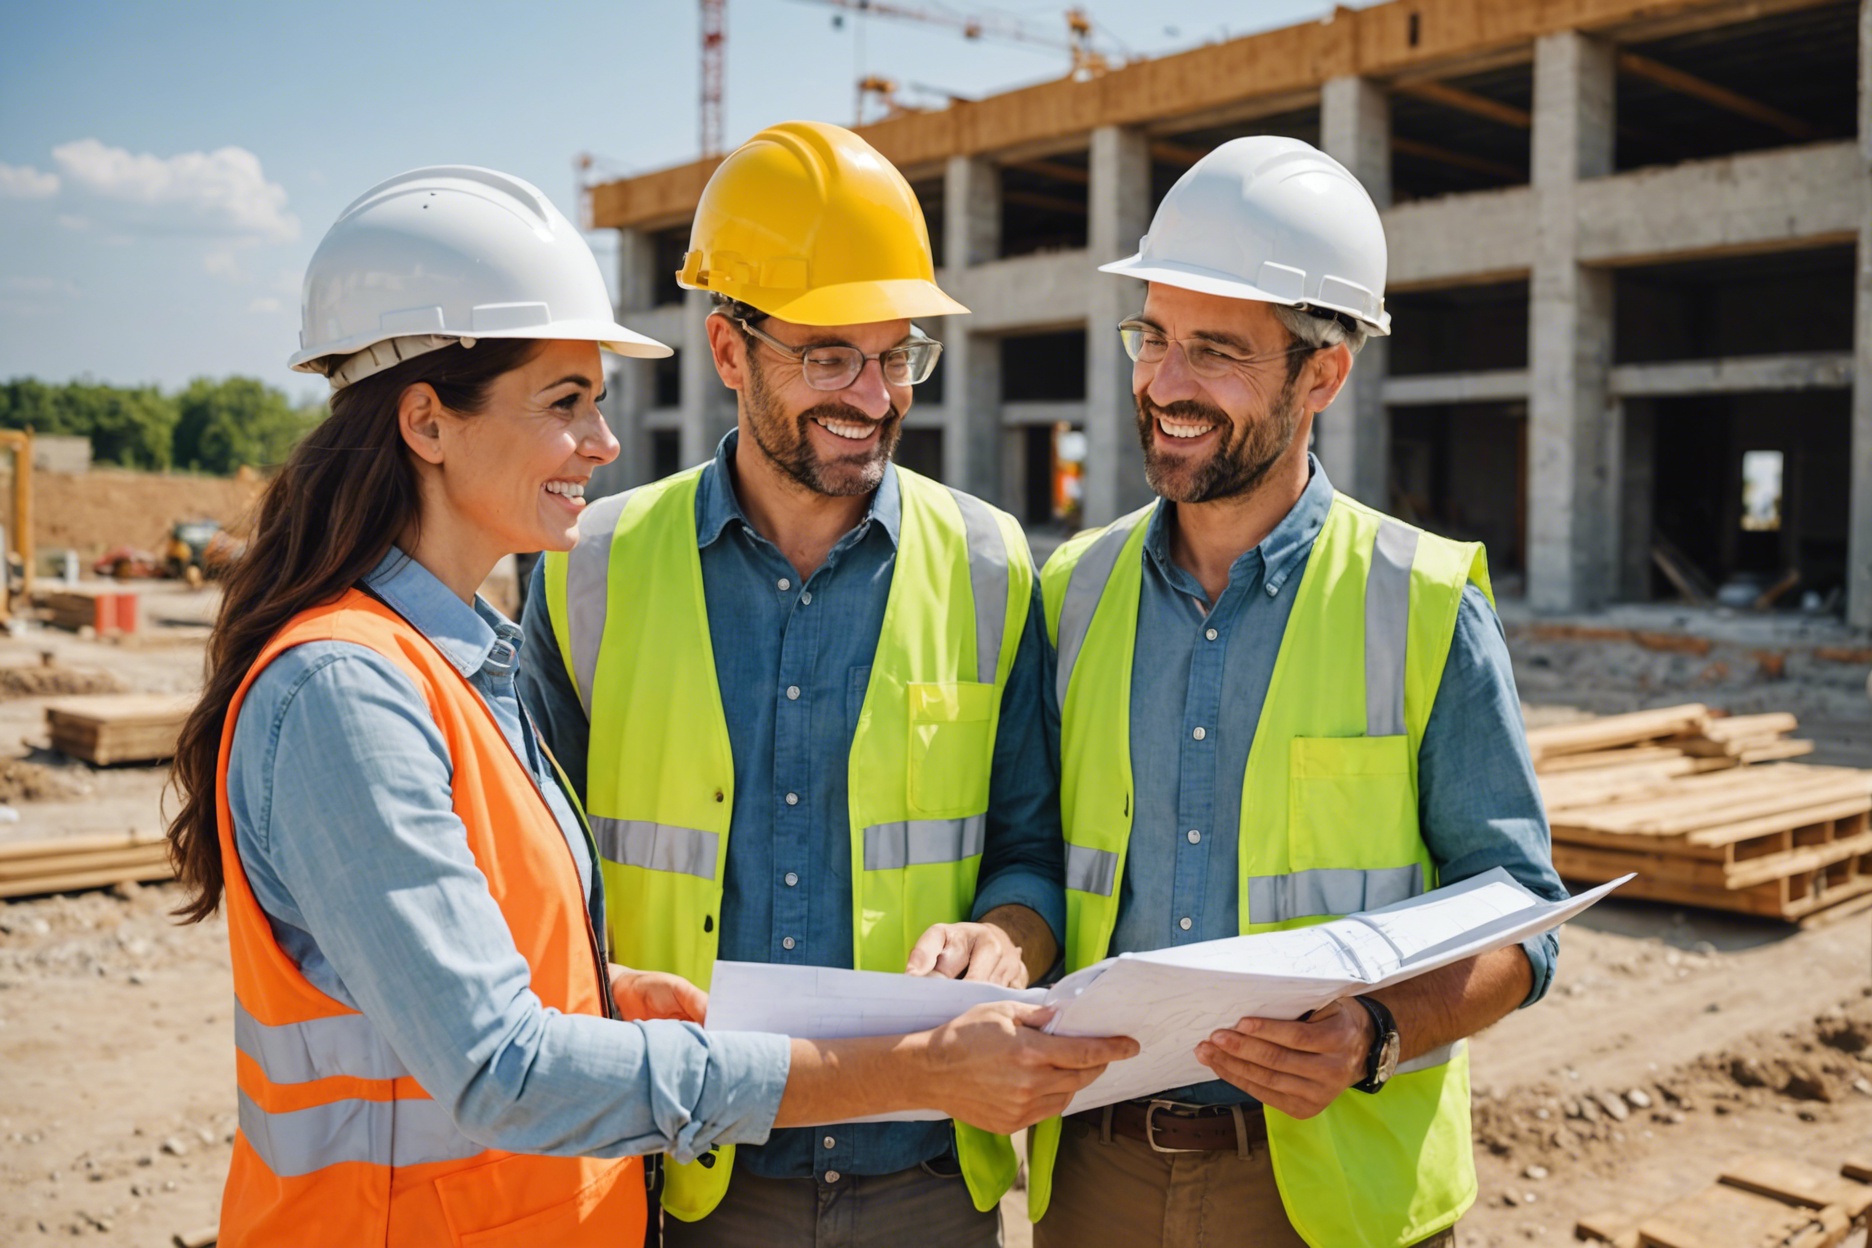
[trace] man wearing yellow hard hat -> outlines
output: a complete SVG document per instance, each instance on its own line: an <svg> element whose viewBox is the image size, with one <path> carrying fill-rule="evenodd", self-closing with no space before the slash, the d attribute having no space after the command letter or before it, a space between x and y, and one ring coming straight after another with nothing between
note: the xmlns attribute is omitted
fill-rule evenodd
<svg viewBox="0 0 1872 1248"><path fill-rule="evenodd" d="M738 395L738 421L709 463L588 506L575 550L542 561L526 619L531 653L552 656L522 680L523 696L586 801L602 856L618 962L681 974L706 988L716 958L940 975L1024 986L1054 965L1064 924L1063 851L1042 687L1045 635L1032 559L1016 521L985 503L890 463L916 385L930 376L942 348L912 321L968 311L936 287L925 219L904 176L858 136L836 126L795 121L766 129L726 158L705 187L678 282L713 295L708 340L719 376ZM946 1121L854 1124L775 1132L764 1146L725 1149L663 1168L664 1236L669 1245L998 1243L997 1204L1016 1174L1008 1140Z"/></svg>

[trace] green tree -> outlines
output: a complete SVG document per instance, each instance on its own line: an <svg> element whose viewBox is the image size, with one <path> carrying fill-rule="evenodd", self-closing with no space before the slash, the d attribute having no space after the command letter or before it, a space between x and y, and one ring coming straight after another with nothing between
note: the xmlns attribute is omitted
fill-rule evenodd
<svg viewBox="0 0 1872 1248"><path fill-rule="evenodd" d="M92 440L94 457L101 462L146 468L162 468L170 465L172 438L177 419L176 403L153 387L116 387L85 381L52 386L30 378L13 380L0 387L0 427L29 428L44 434L87 436Z"/></svg>
<svg viewBox="0 0 1872 1248"><path fill-rule="evenodd" d="M279 464L322 413L322 409L295 409L282 392L253 378L233 377L218 381L197 377L177 397L178 418L173 437L173 463L213 473L230 473L242 465L261 467Z"/></svg>

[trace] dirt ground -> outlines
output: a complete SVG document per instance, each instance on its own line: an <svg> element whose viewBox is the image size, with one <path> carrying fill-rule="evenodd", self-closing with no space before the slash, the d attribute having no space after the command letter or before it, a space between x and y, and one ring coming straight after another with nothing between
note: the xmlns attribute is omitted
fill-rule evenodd
<svg viewBox="0 0 1872 1248"><path fill-rule="evenodd" d="M1737 1155L1765 1151L1833 1168L1845 1154L1872 1150L1872 915L1809 930L1613 898L1566 927L1553 993L1472 1040L1480 1199L1459 1230L1463 1246L1570 1243L1576 1218L1608 1211L1643 1212L1698 1191ZM178 895L167 885L0 903L0 1245L83 1241L152 1247L214 1223L234 1125L231 989L223 925L177 926L167 917ZM195 688L213 596L158 585L147 592L144 635L117 644L34 630L0 644L0 793L18 822L0 822L0 840L160 826L161 768L91 769L43 749L46 692L104 677L127 690L171 693ZM1723 656L1760 648L1747 637L1695 656L1623 642L1552 640L1511 619L1511 641L1531 722L1694 699L1736 710L1794 708L1816 730L1824 761L1872 766L1872 706L1864 692L1867 667L1813 658L1814 639L1795 639L1780 677ZM1009 1245L1027 1244L1024 1222L1009 1218Z"/></svg>

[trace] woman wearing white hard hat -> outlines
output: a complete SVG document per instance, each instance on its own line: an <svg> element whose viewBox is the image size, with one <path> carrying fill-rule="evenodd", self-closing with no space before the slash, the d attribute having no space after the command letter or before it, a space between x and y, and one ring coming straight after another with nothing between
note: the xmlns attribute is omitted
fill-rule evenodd
<svg viewBox="0 0 1872 1248"><path fill-rule="evenodd" d="M626 1245L643 1239L646 1203L640 1154L667 1151L685 1160L789 1126L928 1107L1004 1132L1055 1110L1129 1043L1055 1039L1015 1025L1008 1007L983 1007L929 1034L830 1045L699 1029L707 999L682 979L611 966L589 832L513 693L520 631L474 592L501 556L574 544L586 480L619 450L601 415L602 352L662 357L669 349L616 323L596 261L571 223L532 185L486 169L439 166L389 179L346 208L317 251L306 279L299 367L332 380L331 414L294 452L264 495L249 550L231 574L210 645L207 690L180 739L174 773L185 803L169 830L193 920L226 905L233 965L240 1125L223 1203L222 1244Z"/></svg>

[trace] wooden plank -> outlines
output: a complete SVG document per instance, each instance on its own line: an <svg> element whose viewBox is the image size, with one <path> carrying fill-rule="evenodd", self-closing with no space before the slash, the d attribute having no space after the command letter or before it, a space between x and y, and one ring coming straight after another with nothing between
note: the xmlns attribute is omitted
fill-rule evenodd
<svg viewBox="0 0 1872 1248"><path fill-rule="evenodd" d="M1687 782L1667 797L1569 811L1566 821L1569 825L1595 831L1661 835L1687 835L1826 804L1859 800L1872 805L1872 779L1860 776L1789 784L1779 779L1764 777L1746 784L1720 788L1694 788ZM1774 771L1772 766L1738 769L1740 776Z"/></svg>
<svg viewBox="0 0 1872 1248"><path fill-rule="evenodd" d="M1528 734L1529 747L1538 766L1543 759L1559 755L1597 751L1696 731L1707 714L1707 707L1701 704L1684 705L1614 716L1532 730Z"/></svg>
<svg viewBox="0 0 1872 1248"><path fill-rule="evenodd" d="M1721 1173L1718 1182L1813 1210L1835 1205L1843 1207L1849 1218L1856 1218L1872 1204L1872 1189L1819 1169L1782 1156L1754 1155L1733 1160Z"/></svg>
<svg viewBox="0 0 1872 1248"><path fill-rule="evenodd" d="M1662 744L1658 745L1641 745L1555 756L1545 760L1540 767L1541 774L1556 775L1587 769L1611 768L1679 759L1684 752L1675 745Z"/></svg>
<svg viewBox="0 0 1872 1248"><path fill-rule="evenodd" d="M1785 712L1772 712L1760 714L1711 718L1704 727L1704 735L1712 740L1725 741L1746 737L1793 732L1798 728L1798 720L1793 714Z"/></svg>
<svg viewBox="0 0 1872 1248"><path fill-rule="evenodd" d="M1859 797L1846 797L1823 804L1756 818L1732 824L1701 829L1683 837L1686 845L1708 848L1718 848L1742 842L1772 831L1789 830L1836 819L1849 818L1868 809L1867 800Z"/></svg>
<svg viewBox="0 0 1872 1248"><path fill-rule="evenodd" d="M1821 137L1818 129L1808 122L1727 88L1629 51L1617 53L1617 66L1620 71L1644 79L1777 130L1801 143Z"/></svg>
<svg viewBox="0 0 1872 1248"><path fill-rule="evenodd" d="M131 761L155 761L172 756L182 725L198 700L192 696L132 694L66 699L46 706L46 724L55 749L100 765Z"/></svg>
<svg viewBox="0 0 1872 1248"><path fill-rule="evenodd" d="M128 724L165 723L179 715L186 716L198 699L192 695L102 694L60 700L47 704L47 716L75 724L107 724L115 726Z"/></svg>
<svg viewBox="0 0 1872 1248"><path fill-rule="evenodd" d="M1776 1200L1718 1184L1656 1212L1639 1223L1639 1241L1643 1248L1732 1248L1736 1245L1805 1245L1823 1242L1808 1238L1819 1220L1812 1211L1792 1208Z"/></svg>
<svg viewBox="0 0 1872 1248"><path fill-rule="evenodd" d="M1842 1164L1840 1172L1842 1176L1862 1183L1872 1184L1872 1152L1861 1156L1856 1155L1846 1159Z"/></svg>
<svg viewBox="0 0 1872 1248"><path fill-rule="evenodd" d="M1810 872L1872 852L1872 833L1864 833L1848 840L1751 859L1736 865L1675 855L1578 847L1556 842L1551 851L1556 870L1569 878L1603 882L1634 871L1649 879L1720 891L1752 888L1802 872Z"/></svg>
<svg viewBox="0 0 1872 1248"><path fill-rule="evenodd" d="M51 893L80 891L130 881L153 881L171 878L172 872L165 858L162 862L140 867L117 867L36 877L26 880L0 881L0 897L30 896Z"/></svg>
<svg viewBox="0 0 1872 1248"><path fill-rule="evenodd" d="M1610 1244L1615 1248L1637 1248L1639 1241L1636 1219L1631 1216L1613 1213L1602 1213L1580 1218L1575 1226L1574 1235L1577 1240Z"/></svg>
<svg viewBox="0 0 1872 1248"><path fill-rule="evenodd" d="M1815 748L1815 742L1809 739L1783 738L1770 745L1740 751L1736 756L1741 763L1749 765L1789 759L1812 753Z"/></svg>
<svg viewBox="0 0 1872 1248"><path fill-rule="evenodd" d="M105 850L161 844L165 838L157 834L129 832L93 834L0 843L0 861L11 861L86 850Z"/></svg>
<svg viewBox="0 0 1872 1248"><path fill-rule="evenodd" d="M0 862L0 880L17 880L76 871L124 867L138 868L151 863L167 860L167 847L159 844L105 851L95 850L28 860Z"/></svg>

